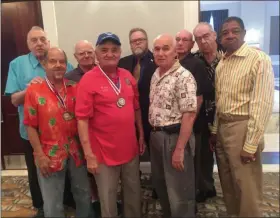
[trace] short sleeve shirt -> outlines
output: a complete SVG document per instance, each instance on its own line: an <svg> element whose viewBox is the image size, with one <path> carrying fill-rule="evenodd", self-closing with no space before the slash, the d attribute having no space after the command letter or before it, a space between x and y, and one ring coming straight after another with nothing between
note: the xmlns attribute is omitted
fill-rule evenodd
<svg viewBox="0 0 280 218"><path fill-rule="evenodd" d="M162 126L168 126L174 124L181 123L183 113L188 112L196 112L197 108L197 100L196 93L197 89L196 82L194 78L191 73L180 65L178 60L165 74L160 77L159 72L159 67L155 72L152 78L151 82L150 97L149 120L150 124L155 127Z"/></svg>
<svg viewBox="0 0 280 218"><path fill-rule="evenodd" d="M41 64L40 63L32 53L28 53L30 54L23 55L16 58L10 62L7 81L6 86L5 93L6 95L10 95L20 91L22 91L26 89L27 85L33 78L38 76L40 77L44 77L45 75L45 71ZM20 128L20 134L22 138L28 140L27 133L24 125L23 124L23 116L24 110L23 105L19 105L18 108ZM67 71L69 71L73 69L72 65L68 63L67 66Z"/></svg>
<svg viewBox="0 0 280 218"><path fill-rule="evenodd" d="M82 150L78 139L77 122L74 116L74 112L76 91L76 84L71 81L66 81L66 110L61 104L54 93L49 88L45 81L40 84L32 84L27 90L25 98L24 111L24 125L31 126L38 129L39 136L43 151L51 160L51 170L54 172L62 170L65 166L69 155L72 156L77 166L81 165L84 161ZM73 118L70 120L65 120L62 115L66 112L71 114ZM64 87L60 93L63 97L65 94Z"/></svg>
<svg viewBox="0 0 280 218"><path fill-rule="evenodd" d="M139 104L138 100L139 96L136 81L133 77L130 72L122 68L118 68L117 71L120 81L121 92L118 96L114 91L108 80L98 67L95 67L84 75L80 81L78 87L75 114L78 120L89 120L89 135L92 151L96 155L99 162L110 166L114 166L127 163L133 159L138 153L138 145L136 137L135 122L135 110L139 110ZM125 104L122 108L117 106L117 102L119 98L123 98L125 100Z"/></svg>

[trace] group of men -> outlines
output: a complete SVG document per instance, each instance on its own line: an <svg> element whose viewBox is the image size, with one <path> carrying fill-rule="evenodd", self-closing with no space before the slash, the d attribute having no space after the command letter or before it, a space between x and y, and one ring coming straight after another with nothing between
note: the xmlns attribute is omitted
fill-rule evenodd
<svg viewBox="0 0 280 218"><path fill-rule="evenodd" d="M127 217L141 217L141 196L139 162L139 155L143 154L147 145L151 162L153 186L161 204L164 217L194 217L196 212L196 202L203 202L216 195L213 176L213 151L215 152L223 194L228 215L244 217L261 217L260 205L262 198L262 172L261 153L264 147L263 139L265 128L272 111L274 86L274 79L270 59L264 52L248 46L244 41L246 31L242 20L237 17L229 17L224 22L219 37L225 53L217 51L217 34L208 23L199 23L192 32L181 30L176 35L162 34L154 39L152 51L148 50L148 36L145 30L136 27L129 32L129 39L132 55L121 58L121 43L118 36L109 32L100 34L94 47L89 41L83 40L76 43L74 55L78 63L77 69L73 69L67 61L66 55L62 49L50 46L45 32L39 27L32 27L27 36L27 43L31 53L17 58L10 63L6 93L11 95L11 102L18 108L20 120L20 131L26 151L25 156L28 170L30 189L34 207L38 209L37 217L64 217L64 204L76 207L76 217L97 217L97 207L91 207L91 201L100 202L101 217L117 217L120 213L117 199L118 185L121 178L122 198L122 216ZM196 53L190 53L196 41L199 49Z"/></svg>

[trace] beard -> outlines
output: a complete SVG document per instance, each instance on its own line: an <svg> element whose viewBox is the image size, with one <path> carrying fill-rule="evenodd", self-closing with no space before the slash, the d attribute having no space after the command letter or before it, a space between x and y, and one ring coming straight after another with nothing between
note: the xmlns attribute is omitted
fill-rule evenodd
<svg viewBox="0 0 280 218"><path fill-rule="evenodd" d="M133 52L134 55L138 57L143 55L145 51L144 49L140 48L136 48Z"/></svg>

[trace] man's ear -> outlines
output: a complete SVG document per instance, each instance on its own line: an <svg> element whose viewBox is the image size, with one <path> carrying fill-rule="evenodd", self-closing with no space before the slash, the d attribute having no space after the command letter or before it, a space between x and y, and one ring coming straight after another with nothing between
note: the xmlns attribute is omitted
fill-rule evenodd
<svg viewBox="0 0 280 218"><path fill-rule="evenodd" d="M214 31L213 30L213 35L215 39L216 42L217 39L217 33Z"/></svg>
<svg viewBox="0 0 280 218"><path fill-rule="evenodd" d="M246 35L246 30L244 29L242 33L242 36L244 40Z"/></svg>

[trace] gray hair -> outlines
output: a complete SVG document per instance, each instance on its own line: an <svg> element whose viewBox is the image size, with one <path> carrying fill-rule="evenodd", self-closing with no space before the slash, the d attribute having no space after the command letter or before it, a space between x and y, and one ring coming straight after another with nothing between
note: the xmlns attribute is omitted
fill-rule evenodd
<svg viewBox="0 0 280 218"><path fill-rule="evenodd" d="M31 32L35 30L42 31L46 34L46 33L42 27L38 26L34 26L28 31L27 36L27 40L28 38L28 37Z"/></svg>
<svg viewBox="0 0 280 218"><path fill-rule="evenodd" d="M201 22L197 24L193 30L193 34L194 34L197 28L201 26L207 26L210 30L211 32L215 32L215 31L212 26L212 25L206 22Z"/></svg>

